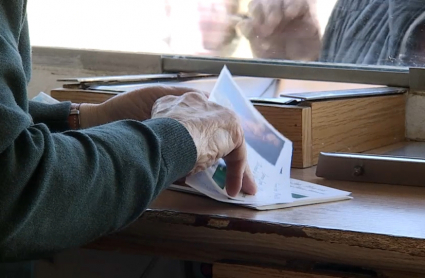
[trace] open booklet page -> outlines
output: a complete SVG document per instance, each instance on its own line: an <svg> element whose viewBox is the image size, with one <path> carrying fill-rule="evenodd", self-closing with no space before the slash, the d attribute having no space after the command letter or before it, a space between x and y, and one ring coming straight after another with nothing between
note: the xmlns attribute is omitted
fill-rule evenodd
<svg viewBox="0 0 425 278"><path fill-rule="evenodd" d="M250 204L240 204L240 205L259 210L266 210L284 208L328 202L352 199L351 192L336 189L295 179L290 179L290 189L293 202L272 204L266 200L264 203L258 203L254 205ZM173 190L201 195L205 195L204 194L187 185L172 184L169 188ZM223 198L219 201L230 202L222 197L217 192L217 196L213 199L218 199Z"/></svg>
<svg viewBox="0 0 425 278"><path fill-rule="evenodd" d="M351 192L336 189L324 186L295 179L290 179L290 188L293 202L289 203L280 203L274 204L266 203L254 205L248 205L246 206L260 210L276 209L281 208L291 207L311 204L315 204L327 202L338 201L352 199L351 195L350 197Z"/></svg>
<svg viewBox="0 0 425 278"><path fill-rule="evenodd" d="M232 110L239 116L244 132L247 149L248 163L253 174L258 187L258 191L256 195L248 195L241 193L235 197L231 197L227 194L225 186L226 167L224 161L220 160L217 164L202 172L187 178L186 183L200 192L214 199L225 202L243 204L248 205L286 203L293 201L290 188L290 170L292 155L292 142L283 136L272 126L268 123L265 119L255 108L252 103L248 100L234 81L228 69L224 67L210 95L210 100L219 104Z"/></svg>

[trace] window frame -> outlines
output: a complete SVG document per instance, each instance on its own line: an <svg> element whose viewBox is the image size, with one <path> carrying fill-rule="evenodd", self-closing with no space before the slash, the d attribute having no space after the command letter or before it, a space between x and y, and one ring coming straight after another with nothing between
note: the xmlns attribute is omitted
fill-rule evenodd
<svg viewBox="0 0 425 278"><path fill-rule="evenodd" d="M285 79L366 84L408 88L418 90L425 90L425 68L417 68L359 65L336 64L313 62L299 62L279 60L245 59L172 55L164 54L140 53L64 48L52 47L41 47L33 46L33 65L45 67L79 68L87 72L104 72L111 75L159 73L190 72L214 74L219 74L223 66L227 66L233 75Z"/></svg>

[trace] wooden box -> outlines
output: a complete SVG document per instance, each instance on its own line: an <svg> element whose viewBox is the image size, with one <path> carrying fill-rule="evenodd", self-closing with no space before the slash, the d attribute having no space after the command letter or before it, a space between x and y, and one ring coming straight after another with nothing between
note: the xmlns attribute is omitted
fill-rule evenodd
<svg viewBox="0 0 425 278"><path fill-rule="evenodd" d="M370 96L327 100L307 101L294 105L274 105L262 103L253 104L267 120L280 132L293 142L293 151L292 166L296 168L304 168L316 165L320 152L362 152L393 144L405 140L405 94L398 94L394 95Z"/></svg>
<svg viewBox="0 0 425 278"><path fill-rule="evenodd" d="M254 105L259 111L276 129L293 142L292 168L304 168L316 165L318 161L319 152L362 152L393 144L405 140L405 93L371 95L328 99L318 99L298 102L292 105L283 105L274 103L253 101ZM58 88L51 91L51 96L62 101L69 100L75 102L101 103L114 96L117 92L106 91Z"/></svg>

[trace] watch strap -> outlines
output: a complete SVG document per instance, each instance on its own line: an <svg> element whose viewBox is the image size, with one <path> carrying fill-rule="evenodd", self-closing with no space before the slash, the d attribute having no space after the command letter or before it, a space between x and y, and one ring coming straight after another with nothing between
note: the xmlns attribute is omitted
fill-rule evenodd
<svg viewBox="0 0 425 278"><path fill-rule="evenodd" d="M68 118L69 128L73 130L77 130L80 129L80 116L79 109L81 104L77 104L73 103L71 105L70 112Z"/></svg>

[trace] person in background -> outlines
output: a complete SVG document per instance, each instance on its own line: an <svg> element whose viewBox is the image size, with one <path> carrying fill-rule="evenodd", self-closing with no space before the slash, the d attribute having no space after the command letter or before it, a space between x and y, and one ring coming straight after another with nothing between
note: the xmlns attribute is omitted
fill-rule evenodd
<svg viewBox="0 0 425 278"><path fill-rule="evenodd" d="M323 36L321 38L317 10L318 0L252 0L249 5L249 17L239 23L240 30L249 41L254 55L258 58L312 61L319 61L329 63L341 63L398 66L416 66L425 64L425 6L422 0L338 0L334 7Z"/></svg>
<svg viewBox="0 0 425 278"><path fill-rule="evenodd" d="M248 14L247 18L239 22L238 26L242 33L249 41L254 57L268 59L308 60L309 61L318 59L320 55L321 43L321 36L315 8L316 0L252 0L248 6Z"/></svg>
<svg viewBox="0 0 425 278"><path fill-rule="evenodd" d="M157 86L123 94L113 98L102 104L74 104L67 102L51 105L27 101L27 87L31 73L31 58L25 0L0 1L0 223L0 277L24 277L18 274L22 269L15 264L2 263L39 259L68 248L81 246L102 236L119 230L136 220L163 189L178 179L205 169L221 158L225 159L229 171L226 182L227 192L234 196L241 190L249 194L255 194L256 187L247 163L243 131L236 115L231 111L207 100L205 94L185 88L161 87ZM222 136L214 136L219 131Z"/></svg>
<svg viewBox="0 0 425 278"><path fill-rule="evenodd" d="M172 53L180 54L222 57L231 57L236 56L251 57L249 47L245 47L244 39L237 31L236 25L246 14L245 10L250 0L165 0L164 8L166 9L168 35L167 42Z"/></svg>

